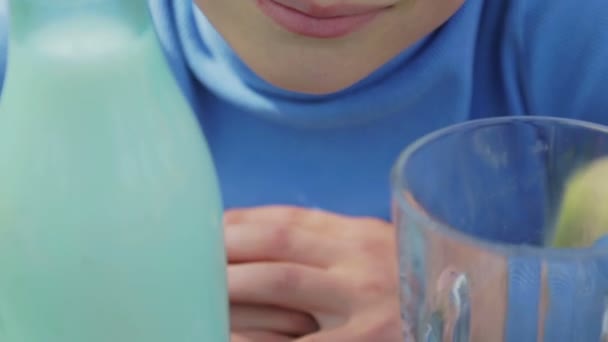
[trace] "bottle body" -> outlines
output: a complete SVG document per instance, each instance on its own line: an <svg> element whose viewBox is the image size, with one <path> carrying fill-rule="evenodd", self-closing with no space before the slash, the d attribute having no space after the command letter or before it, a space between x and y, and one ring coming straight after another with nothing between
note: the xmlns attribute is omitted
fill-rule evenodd
<svg viewBox="0 0 608 342"><path fill-rule="evenodd" d="M151 23L131 25L113 16L84 11L72 17L49 21L35 29L12 36L9 47L8 72L0 103L0 276L0 340L10 342L119 342L228 341L228 311L222 226L222 209L214 167L200 128L170 72Z"/></svg>

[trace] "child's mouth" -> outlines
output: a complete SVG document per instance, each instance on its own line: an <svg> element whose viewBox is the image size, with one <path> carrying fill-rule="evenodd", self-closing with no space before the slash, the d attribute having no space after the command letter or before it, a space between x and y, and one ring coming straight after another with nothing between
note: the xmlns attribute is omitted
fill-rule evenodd
<svg viewBox="0 0 608 342"><path fill-rule="evenodd" d="M270 17L275 23L290 32L301 35L317 38L336 38L344 36L360 29L375 18L379 14L391 6L375 7L349 6L344 5L322 8L303 1L298 2L285 0L255 0L263 13Z"/></svg>

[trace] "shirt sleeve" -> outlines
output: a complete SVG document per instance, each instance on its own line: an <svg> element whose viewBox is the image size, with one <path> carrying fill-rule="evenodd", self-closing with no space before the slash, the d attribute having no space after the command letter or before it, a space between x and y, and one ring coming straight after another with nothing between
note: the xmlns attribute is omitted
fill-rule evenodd
<svg viewBox="0 0 608 342"><path fill-rule="evenodd" d="M515 51L520 64L517 79L529 114L555 116L579 119L608 125L608 1L602 0L545 0L537 1L517 0L509 15L513 18L511 27L506 29L514 31L516 36Z"/></svg>

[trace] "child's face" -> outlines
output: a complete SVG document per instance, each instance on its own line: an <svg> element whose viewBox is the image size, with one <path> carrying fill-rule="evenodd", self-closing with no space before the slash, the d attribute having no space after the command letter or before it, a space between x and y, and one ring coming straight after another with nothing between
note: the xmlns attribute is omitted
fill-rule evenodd
<svg viewBox="0 0 608 342"><path fill-rule="evenodd" d="M203 12L248 66L264 79L277 86L294 91L319 94L334 92L345 88L362 79L416 41L437 28L456 12L465 0L195 0ZM335 16L356 13L361 15L343 20L312 19L301 12L313 13L315 17ZM374 16L367 14L378 13Z"/></svg>

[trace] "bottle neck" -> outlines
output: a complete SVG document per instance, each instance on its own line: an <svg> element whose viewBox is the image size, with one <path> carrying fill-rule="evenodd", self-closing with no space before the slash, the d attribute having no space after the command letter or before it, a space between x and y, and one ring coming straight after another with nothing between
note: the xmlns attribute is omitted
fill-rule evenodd
<svg viewBox="0 0 608 342"><path fill-rule="evenodd" d="M135 31L140 31L152 25L146 0L9 0L10 28L11 43L26 40L32 34L37 33L51 25L68 22L73 19L84 18L99 18L110 19L114 22L122 24Z"/></svg>
<svg viewBox="0 0 608 342"><path fill-rule="evenodd" d="M139 65L132 62L137 59L141 65L149 65L143 60L161 49L157 41L150 38L155 36L151 17L146 0L9 0L10 25L8 53L5 81L0 102L12 101L11 98L19 98L23 93L44 94L53 92L67 94L78 92L80 101L92 101L99 98L98 92L112 92L110 77L118 78L122 75L130 75L130 71ZM147 55L141 49L148 49ZM149 47L155 43L157 48Z"/></svg>

